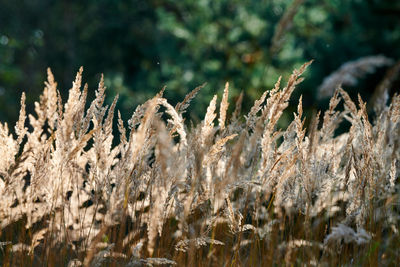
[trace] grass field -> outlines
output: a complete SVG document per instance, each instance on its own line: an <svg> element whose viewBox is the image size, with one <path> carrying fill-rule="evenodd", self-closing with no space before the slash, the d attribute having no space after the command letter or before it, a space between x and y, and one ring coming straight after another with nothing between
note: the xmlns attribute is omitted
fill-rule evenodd
<svg viewBox="0 0 400 267"><path fill-rule="evenodd" d="M368 117L366 104L360 97L355 102L340 86L333 92L328 111L315 114L309 127L305 129L301 97L293 120L286 129L278 129L277 123L288 104L292 92L302 80L301 76L311 62L307 62L289 77L285 86L277 82L275 88L264 93L254 104L250 111L241 112L241 97L236 101L233 113L229 113L229 86L227 82L221 101L215 96L211 101L202 122L194 126L182 118L190 102L202 88L196 88L174 107L163 96L163 91L137 108L129 120L124 121L115 109L117 97L109 107L104 106L105 88L101 79L94 101L86 104L87 86L81 86L82 69L78 72L67 101L63 103L50 70L44 91L35 107L36 115L26 115L24 94L21 99L20 118L15 127L15 134L10 133L7 123L0 123L0 265L6 266L271 266L291 265L296 266L381 265L394 266L400 262L400 201L399 197L400 149L400 95L389 96L385 90L375 97L373 119ZM351 124L347 132L339 135L334 133L345 120Z"/></svg>

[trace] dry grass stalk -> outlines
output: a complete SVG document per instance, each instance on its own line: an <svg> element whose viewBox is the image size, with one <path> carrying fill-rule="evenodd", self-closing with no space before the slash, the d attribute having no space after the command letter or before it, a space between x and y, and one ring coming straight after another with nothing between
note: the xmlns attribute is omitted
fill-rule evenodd
<svg viewBox="0 0 400 267"><path fill-rule="evenodd" d="M275 29L270 48L270 52L272 56L273 55L279 52L283 45L285 40L285 34L292 28L293 24L293 20L304 0L293 0L293 1L286 10L276 26Z"/></svg>
<svg viewBox="0 0 400 267"><path fill-rule="evenodd" d="M382 106L379 120L370 123L365 102L359 97L357 106L343 89L336 90L319 128L319 113L315 118L308 134L304 126L303 109L301 98L294 119L286 129L277 130L276 125L288 104L292 92L302 80L301 76L311 62L307 62L290 76L285 87L280 89L280 78L274 88L256 101L244 121L239 120L241 95L232 119L228 120L228 83L225 88L219 111L219 126L215 127L217 97L212 98L203 122L191 127L185 125L182 115L199 88L190 93L175 109L160 93L136 109L126 127L118 111L117 124L120 141L113 147L113 128L117 97L109 107L105 106L105 89L102 77L94 100L86 111L87 85L82 89L82 69L78 72L66 104L62 102L52 74L48 70L48 81L39 102L35 104L36 115L26 115L24 109L24 95L21 100L21 110L15 137L9 132L7 124L0 123L0 229L0 261L11 266L68 264L72 266L114 264L122 266L176 264L219 265L222 261L231 264L258 265L265 262L299 264L345 265L362 255L369 255L365 261L373 265L378 259L387 265L397 263L395 243L399 242L398 196L400 165L400 96L396 95ZM334 135L343 118L352 123L349 131L339 136ZM370 245L379 241L378 253L369 253ZM337 109L343 99L344 110ZM170 135L171 126L178 136Z"/></svg>
<svg viewBox="0 0 400 267"><path fill-rule="evenodd" d="M175 109L178 113L182 114L186 112L186 110L189 106L191 101L195 98L199 91L206 86L206 83L205 83L201 85L192 90L189 94L186 95L183 101L178 103L175 107Z"/></svg>
<svg viewBox="0 0 400 267"><path fill-rule="evenodd" d="M356 60L347 62L323 80L323 83L319 86L318 90L318 94L319 98L324 98L331 97L336 89L341 86L355 86L360 78L366 75L375 71L375 69L384 66L391 65L393 62L393 60L384 56L380 55L376 55L372 56L368 56L360 58Z"/></svg>
<svg viewBox="0 0 400 267"><path fill-rule="evenodd" d="M228 99L229 91L229 84L228 81L225 85L225 87L221 103L220 107L220 111L219 124L221 131L224 130L225 126L226 116L229 105Z"/></svg>
<svg viewBox="0 0 400 267"><path fill-rule="evenodd" d="M385 75L383 79L378 85L375 90L372 96L369 105L370 103L370 109L372 106L378 118L383 111L386 106L387 102L389 98L389 91L391 86L394 82L395 80L399 78L400 70L400 61L397 61L393 66L389 68Z"/></svg>

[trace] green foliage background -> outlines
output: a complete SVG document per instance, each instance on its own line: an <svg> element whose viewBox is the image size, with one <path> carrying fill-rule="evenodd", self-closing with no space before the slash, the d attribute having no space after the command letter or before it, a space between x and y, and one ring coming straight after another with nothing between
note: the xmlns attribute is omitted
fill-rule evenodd
<svg viewBox="0 0 400 267"><path fill-rule="evenodd" d="M192 118L201 117L213 94L222 92L225 81L230 81L233 99L244 89L246 108L265 90L272 88L279 75L286 77L294 68L311 59L316 59L308 72L305 81L294 96L304 95L305 110L311 111L312 107L320 109L324 104L316 101L316 89L326 76L347 61L368 55L381 54L396 59L400 59L400 2L388 0L304 0L294 18L291 26L284 34L281 48L271 52L271 43L277 23L294 0L218 0L179 0L136 0L126 1L104 0L73 1L69 0L56 1L44 0L16 1L0 0L0 120L14 123L17 119L21 91L27 91L28 108L32 109L43 87L47 67L51 67L64 99L76 72L81 64L85 69L84 76L93 94L102 71L105 75L109 98L120 94L119 108L126 120L136 106L155 94L163 85L167 85L166 97L173 103L180 101L190 90L204 82L208 84L201 92L192 106ZM361 94L366 100L383 75L383 70L363 81Z"/></svg>

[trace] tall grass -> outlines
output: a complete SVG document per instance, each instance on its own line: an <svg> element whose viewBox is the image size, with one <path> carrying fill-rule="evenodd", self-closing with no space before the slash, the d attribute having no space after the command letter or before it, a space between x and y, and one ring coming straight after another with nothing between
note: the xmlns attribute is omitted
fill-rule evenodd
<svg viewBox="0 0 400 267"><path fill-rule="evenodd" d="M191 101L202 87L197 88L174 107L163 96L163 91L137 108L127 123L117 116L118 144L113 146L116 98L109 107L104 105L105 89L102 78L96 93L96 97L86 110L87 85L82 88L82 69L78 72L67 101L63 103L50 69L45 89L35 107L36 115L25 115L25 94L21 99L20 117L15 127L15 135L11 134L6 123L0 123L0 263L4 266L141 266L149 265L210 266L325 265L393 265L400 262L399 214L400 132L400 95L393 96L390 103L382 103L373 122L368 117L365 103L360 96L356 103L339 87L332 96L328 110L316 116L308 130L305 129L301 97L295 117L286 130L277 130L276 125L288 103L293 90L302 80L301 76L311 62L307 62L290 76L285 87L278 81L273 89L264 93L245 116L241 117L240 98L232 115L228 114L229 84L225 87L221 103L214 95L201 123L188 127L182 116ZM338 136L334 133L344 119L351 123L350 131Z"/></svg>

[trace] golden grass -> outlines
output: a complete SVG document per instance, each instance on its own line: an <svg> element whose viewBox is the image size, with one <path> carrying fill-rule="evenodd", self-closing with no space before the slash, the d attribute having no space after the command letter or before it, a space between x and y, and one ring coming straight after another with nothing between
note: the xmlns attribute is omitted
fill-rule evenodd
<svg viewBox="0 0 400 267"><path fill-rule="evenodd" d="M26 122L24 93L21 99L20 118L15 127L16 137L11 134L6 123L0 123L0 263L4 266L152 266L160 265L201 266L338 265L393 265L400 262L399 214L400 132L400 95L394 95L388 106L380 101L375 121L369 121L365 102L360 97L357 105L343 89L336 89L321 122L318 113L308 133L304 126L301 98L294 119L286 130L277 130L276 124L287 106L292 93L310 61L290 76L285 87L280 89L280 78L274 89L263 94L244 119L239 118L242 94L232 117L228 113L229 84L226 84L221 104L216 96L212 99L202 122L189 128L184 122L182 115L201 87L197 88L175 107L171 106L161 92L137 108L126 125L118 112L119 143L113 147L113 127L117 97L109 107L104 106L105 89L102 77L95 98L86 110L87 85L82 91L82 68L78 73L64 105L52 74L48 71L48 81L39 102L35 104L36 115L29 115ZM336 137L335 131L344 119L352 123L349 131ZM337 106L343 99L344 109L338 111Z"/></svg>

